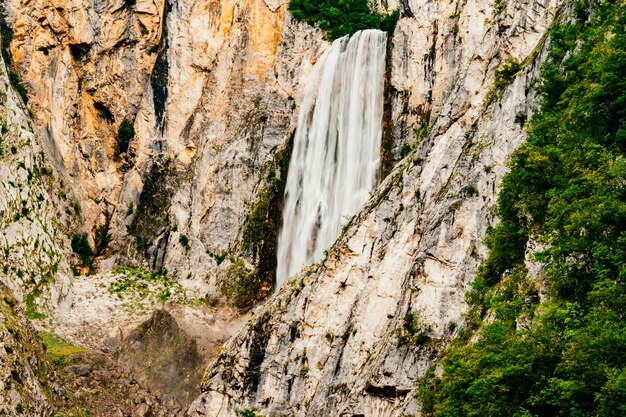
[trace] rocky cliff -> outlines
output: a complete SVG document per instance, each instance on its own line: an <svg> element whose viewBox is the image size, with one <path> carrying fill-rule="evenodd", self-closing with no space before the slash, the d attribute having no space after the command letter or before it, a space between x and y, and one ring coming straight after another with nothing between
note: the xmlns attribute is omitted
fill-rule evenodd
<svg viewBox="0 0 626 417"><path fill-rule="evenodd" d="M226 271L232 258L246 257L250 268L260 262L257 248L242 248L241 237L246 215L265 197L261 192L272 165L286 164L279 157L294 129L294 110L301 91L300 81L323 46L320 32L303 25L289 24L285 31L287 1L252 0L195 2L111 1L101 2L63 1L59 3L7 1L5 23L13 38L10 46L16 70L22 76L30 96L36 128L63 171L67 172L82 203L83 226L104 262L102 269L131 263L155 269L164 268L194 289L215 290L219 270ZM123 138L120 129L124 123L133 125L131 138ZM106 230L110 248L98 233L98 229Z"/></svg>
<svg viewBox="0 0 626 417"><path fill-rule="evenodd" d="M4 55L26 101L19 106L22 126L27 126L28 140L15 151L45 156L47 165L40 186L28 195L23 191L24 205L38 205L45 227L29 224L16 231L23 213L36 214L17 200L6 213L7 246L24 234L31 250L56 258L37 263L54 271L36 271L19 267L12 257L4 274L19 298L32 291L23 274L32 273L34 282L46 278L28 302L43 306L40 314L52 316L64 335L82 344L101 347L111 334L123 335L148 317L159 303L154 297L137 304L133 297L121 311L119 298L108 289L120 275L106 273L116 267L129 265L160 271L177 280L187 300L231 295L222 282L230 276L254 277L254 288L232 302L243 308L271 291L275 265L274 246L285 172L302 80L326 45L319 30L289 20L286 1L160 2L4 1L2 17ZM30 164L19 171L20 154L9 153L10 176L19 175L31 181ZM70 239L87 235L75 243L87 252L82 256L69 256ZM54 235L56 245L38 243L39 227ZM221 340L230 324L218 324L215 340ZM256 235L255 242L243 244L245 229ZM90 279L72 279L71 265L77 275L90 274ZM16 187L15 194L25 187L11 180L6 187Z"/></svg>
<svg viewBox="0 0 626 417"><path fill-rule="evenodd" d="M25 316L17 300L13 297L9 288L0 282L0 344L2 351L0 355L0 414L11 416L18 415L33 416L50 416L52 409L51 405L54 395L51 387L55 386L54 375L44 356L44 348L42 343L32 326Z"/></svg>
<svg viewBox="0 0 626 417"><path fill-rule="evenodd" d="M67 293L72 273L68 262L70 253L68 236L75 230L74 220L80 216L81 206L64 176L57 171L44 146L39 142L26 102L28 98L20 77L6 67L3 60L0 64L0 120L1 126L0 149L0 172L3 180L0 189L0 245L2 252L0 259L2 282L7 285L19 302L23 302L30 317L42 317L40 310L49 310L49 300L54 306L62 296Z"/></svg>

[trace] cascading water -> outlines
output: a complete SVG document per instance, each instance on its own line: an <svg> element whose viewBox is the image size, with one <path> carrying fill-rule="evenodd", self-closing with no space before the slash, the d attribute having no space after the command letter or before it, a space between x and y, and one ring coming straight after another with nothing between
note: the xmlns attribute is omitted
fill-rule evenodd
<svg viewBox="0 0 626 417"><path fill-rule="evenodd" d="M278 245L277 287L305 266L321 260L326 249L332 245L339 235L343 224L361 208L376 185L380 160L387 33L375 30L367 30L336 40L315 66L311 81L307 86L300 111L285 193L284 217Z"/></svg>

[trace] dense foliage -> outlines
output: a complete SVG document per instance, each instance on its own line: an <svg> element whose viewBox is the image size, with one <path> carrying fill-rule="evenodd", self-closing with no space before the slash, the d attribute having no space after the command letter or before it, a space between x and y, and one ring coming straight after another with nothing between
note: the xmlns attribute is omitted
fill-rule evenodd
<svg viewBox="0 0 626 417"><path fill-rule="evenodd" d="M86 233L79 233L73 235L71 241L71 246L74 252L79 258L83 266L92 266L94 258L94 253L89 243L88 237Z"/></svg>
<svg viewBox="0 0 626 417"><path fill-rule="evenodd" d="M8 75L11 86L15 89L22 99L26 105L28 102L28 97L26 88L23 83L21 76L15 72L9 70Z"/></svg>
<svg viewBox="0 0 626 417"><path fill-rule="evenodd" d="M447 353L443 363L443 374L436 378L432 372L424 378L419 392L425 416L626 416L626 1L615 0L598 3L578 1L575 8L576 22L558 25L552 32L549 60L543 65L540 88L543 99L541 107L530 121L528 142L513 155L510 174L505 177L498 207L499 225L490 232L487 244L491 251L468 298L471 307L467 327ZM545 265L544 275L535 281L529 278L524 265L524 255L529 238L544 248L534 256ZM546 290L547 301L539 303L539 293Z"/></svg>
<svg viewBox="0 0 626 417"><path fill-rule="evenodd" d="M291 0L289 10L296 20L303 21L318 27L327 32L327 38L333 40L366 29L377 29L389 32L393 32L400 13L396 11L389 15L382 13L373 13L369 0Z"/></svg>
<svg viewBox="0 0 626 417"><path fill-rule="evenodd" d="M120 125L117 136L117 141L114 154L115 159L119 160L120 156L128 151L129 145L135 135L135 131L134 129L133 122L125 118Z"/></svg>

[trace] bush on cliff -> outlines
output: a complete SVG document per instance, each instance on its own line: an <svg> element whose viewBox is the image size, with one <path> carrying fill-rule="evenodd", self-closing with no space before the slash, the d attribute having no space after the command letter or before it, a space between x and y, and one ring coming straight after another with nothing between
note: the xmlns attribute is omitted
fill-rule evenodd
<svg viewBox="0 0 626 417"><path fill-rule="evenodd" d="M378 29L392 33L400 14L396 9L391 15L373 12L369 0L292 0L289 9L295 20L306 22L327 32L326 39L333 40L366 29Z"/></svg>

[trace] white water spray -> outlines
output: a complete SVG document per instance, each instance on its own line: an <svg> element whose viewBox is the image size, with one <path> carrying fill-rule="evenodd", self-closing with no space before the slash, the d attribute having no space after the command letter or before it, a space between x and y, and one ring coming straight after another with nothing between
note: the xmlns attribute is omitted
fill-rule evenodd
<svg viewBox="0 0 626 417"><path fill-rule="evenodd" d="M323 258L325 250L331 246L340 234L342 225L361 208L376 185L380 159L384 90L384 78L387 36L384 31L367 30L336 40L315 66L311 81L307 86L300 111L285 193L284 219L278 243L277 288L302 268Z"/></svg>

